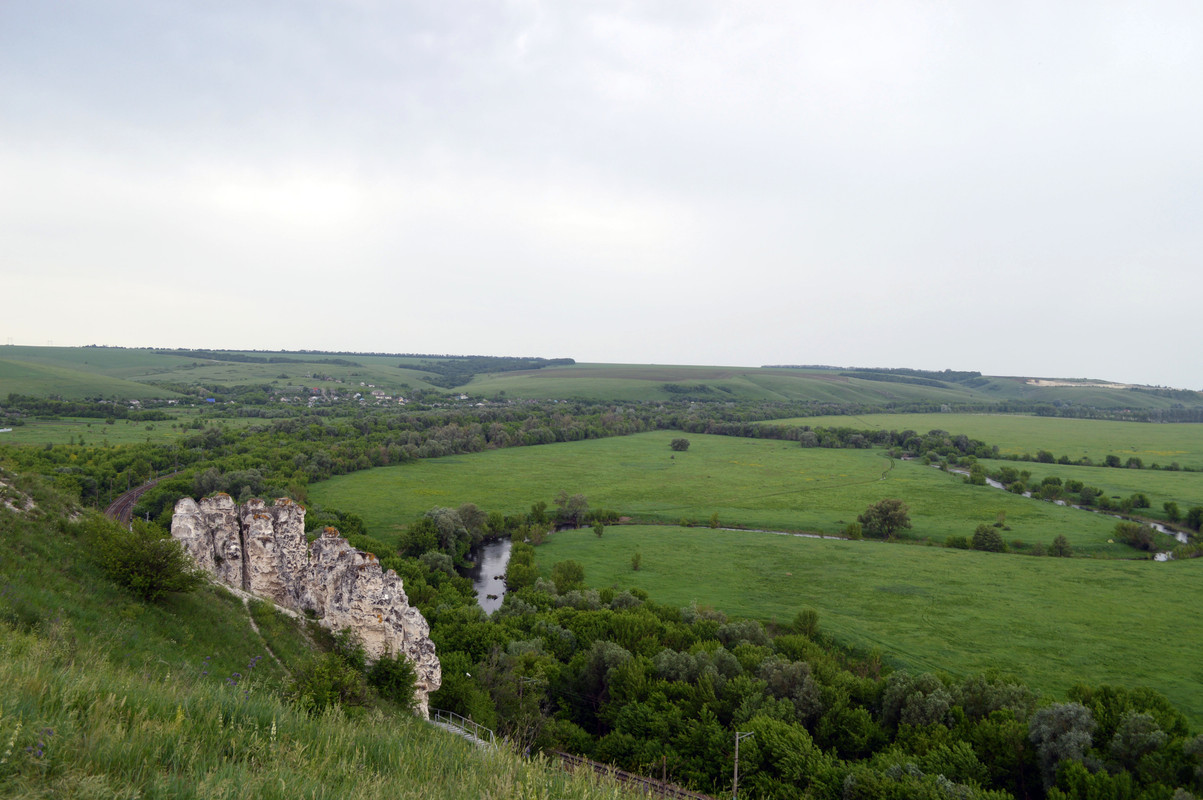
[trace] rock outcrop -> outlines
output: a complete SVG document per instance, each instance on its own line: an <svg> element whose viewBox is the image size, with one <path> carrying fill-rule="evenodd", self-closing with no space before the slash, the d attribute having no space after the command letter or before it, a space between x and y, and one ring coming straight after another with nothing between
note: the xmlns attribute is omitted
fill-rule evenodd
<svg viewBox="0 0 1203 800"><path fill-rule="evenodd" d="M427 623L419 611L408 604L401 580L392 570L384 571L374 556L355 549L334 528L328 528L310 545L304 531L304 508L284 498L270 506L256 498L239 507L229 495L219 494L198 502L186 497L176 504L172 522L172 536L180 541L198 565L222 583L266 599L291 610L314 612L325 627L336 632L351 629L359 638L370 661L386 655L403 655L413 663L416 675L416 699L422 715L428 716L428 694L440 688L441 672Z"/></svg>

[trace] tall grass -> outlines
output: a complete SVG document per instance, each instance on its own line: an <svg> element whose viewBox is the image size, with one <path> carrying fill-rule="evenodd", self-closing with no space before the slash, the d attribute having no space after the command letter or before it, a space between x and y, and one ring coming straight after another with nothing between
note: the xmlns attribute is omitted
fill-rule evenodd
<svg viewBox="0 0 1203 800"><path fill-rule="evenodd" d="M28 633L0 623L0 754L12 750L0 767L0 796L27 798L137 797L283 799L310 798L621 798L614 786L569 774L540 760L528 762L508 750L482 751L413 717L375 711L353 716L336 707L319 716L308 716L252 680L231 684L217 675L201 676L200 671L149 673L112 663L102 651L80 644L67 625L52 626Z"/></svg>

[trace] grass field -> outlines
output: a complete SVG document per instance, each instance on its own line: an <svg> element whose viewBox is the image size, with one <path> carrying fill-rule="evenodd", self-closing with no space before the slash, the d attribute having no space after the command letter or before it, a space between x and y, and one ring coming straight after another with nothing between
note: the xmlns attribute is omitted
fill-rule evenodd
<svg viewBox="0 0 1203 800"><path fill-rule="evenodd" d="M146 399L179 397L178 393L125 379L86 371L6 358L7 349L0 348L0 398L12 393L34 396L60 396L66 399L80 399L99 396L132 399Z"/></svg>
<svg viewBox="0 0 1203 800"><path fill-rule="evenodd" d="M674 384L699 397L718 400L807 401L833 403L945 402L970 402L988 399L970 390L961 388L942 389L848 378L829 371L783 370L756 368L653 365L578 364L537 370L478 376L466 387L466 391L492 397L504 391L507 397L534 399L543 398L621 399L637 401L667 401L682 396L666 389L665 384Z"/></svg>
<svg viewBox="0 0 1203 800"><path fill-rule="evenodd" d="M644 588L657 602L683 606L696 603L737 615L788 623L803 606L818 609L821 629L847 644L881 651L886 658L915 670L942 671L961 676L993 669L1018 676L1039 689L1060 694L1076 681L1152 687L1170 697L1197 725L1203 722L1203 670L1198 659L1200 637L1193 625L1203 561L1161 563L1042 558L864 541L835 541L758 533L657 526L609 526L600 539L588 530L557 533L536 551L539 565L546 575L555 562L571 559L583 564L588 585ZM631 571L631 555L639 550L643 568Z"/></svg>
<svg viewBox="0 0 1203 800"><path fill-rule="evenodd" d="M1017 463L1009 461L983 460L982 464L991 471L1003 466L1031 471L1032 478L1029 484L1037 484L1046 476L1060 477L1062 481L1077 480L1100 489L1109 497L1118 500L1139 492L1145 493L1150 499L1153 511L1160 515L1164 501L1176 502L1184 514L1191 506L1203 506L1203 473L1082 467L1037 463Z"/></svg>
<svg viewBox="0 0 1203 800"><path fill-rule="evenodd" d="M978 380L973 387L953 382L929 386L843 375L841 370L672 365L579 364L526 371L479 374L461 389L474 396L528 399L586 399L608 401L667 401L692 396L706 400L834 403L882 406L903 403L991 403L1013 400L1048 403L1062 401L1105 408L1169 408L1176 403L1203 404L1203 395L1185 392L1161 395L1120 388L1033 385L1023 378L997 377ZM0 397L8 392L76 398L89 396L158 397L170 394L152 384L163 383L197 386L265 384L287 391L314 384L313 374L328 376L351 388L362 382L393 393L433 387L419 357L325 353L231 351L215 359L157 353L153 349L36 347L8 345L0 349ZM252 363L224 360L236 355L286 359L273 363Z"/></svg>
<svg viewBox="0 0 1203 800"><path fill-rule="evenodd" d="M1203 468L1203 424L1181 423L1166 424L992 414L879 414L859 416L831 416L796 418L773 422L820 427L847 427L870 430L914 430L921 434L938 428L956 435L963 434L997 446L1004 455L1036 454L1041 449L1076 460L1084 456L1100 462L1111 453L1125 461L1132 456L1141 458L1146 467L1154 463L1164 466L1176 461L1179 465Z"/></svg>
<svg viewBox="0 0 1203 800"><path fill-rule="evenodd" d="M911 507L912 536L942 543L949 535L971 535L978 524L993 523L1001 512L1011 530L1003 533L1007 540L1049 544L1057 535L1065 535L1080 554L1131 556L1131 549L1107 542L1115 522L1086 512L1019 497L992 488L967 486L960 477L912 462L893 462L878 451L807 449L788 442L690 434L690 450L673 454L668 443L680 433L657 432L624 437L491 451L356 472L310 486L310 499L317 504L361 515L373 536L393 541L404 527L430 508L471 502L488 511L525 512L536 500L550 502L560 490L585 494L593 508L609 508L642 521L677 523L683 518L704 524L716 512L723 524L766 529L838 533L870 504L887 497L901 498Z"/></svg>
<svg viewBox="0 0 1203 800"><path fill-rule="evenodd" d="M38 512L19 515L0 504L0 796L27 798L163 798L322 799L509 797L612 798L631 796L586 774L571 775L543 758L527 760L507 747L485 752L400 710L340 708L314 714L284 699L280 692L315 651L294 621L256 604L257 632L241 600L214 585L148 605L114 584L97 566L87 538L63 517L62 499L33 485Z"/></svg>
<svg viewBox="0 0 1203 800"><path fill-rule="evenodd" d="M50 420L32 420L7 432L0 433L0 444L41 446L47 444L85 444L89 446L100 446L145 443L165 444L173 442L190 435L195 435L198 431L186 429L181 423L196 417L195 410L182 410L174 414L179 421L173 428L173 420L142 422L118 419L110 425L100 418L65 418ZM247 418L224 418L210 422L219 427L242 428L263 423L263 419Z"/></svg>
<svg viewBox="0 0 1203 800"><path fill-rule="evenodd" d="M282 357L294 359L345 360L353 365L288 361L280 363L250 363L202 359L157 353L149 349L40 347L0 346L0 398L11 392L40 396L60 396L70 399L98 396L133 398L176 397L177 393L154 386L161 383L197 386L267 384L282 389L295 389L315 385L313 374L326 375L341 381L348 390L357 390L360 383L370 383L389 391L400 391L405 384L412 388L432 388L425 380L430 374L414 369L397 367L403 359L380 356L344 356L289 353L243 353L258 358Z"/></svg>

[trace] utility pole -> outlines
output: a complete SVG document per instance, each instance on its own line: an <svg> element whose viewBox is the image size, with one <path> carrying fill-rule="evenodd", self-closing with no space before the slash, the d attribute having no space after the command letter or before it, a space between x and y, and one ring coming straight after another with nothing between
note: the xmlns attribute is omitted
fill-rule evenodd
<svg viewBox="0 0 1203 800"><path fill-rule="evenodd" d="M733 800L737 800L738 796L738 772L739 750L739 743L741 739L754 736L754 732L737 732L735 734L735 748L734 761L733 784L733 791L732 796Z"/></svg>

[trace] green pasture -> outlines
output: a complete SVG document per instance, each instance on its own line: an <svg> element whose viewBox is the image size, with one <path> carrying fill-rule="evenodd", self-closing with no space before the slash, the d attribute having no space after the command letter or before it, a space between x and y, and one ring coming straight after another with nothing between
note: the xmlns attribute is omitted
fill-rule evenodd
<svg viewBox="0 0 1203 800"><path fill-rule="evenodd" d="M176 392L82 369L75 369L49 364L18 360L10 357L11 349L0 347L0 398L7 397L11 393L41 397L56 396L71 400L95 397L137 399L169 398L180 396Z"/></svg>
<svg viewBox="0 0 1203 800"><path fill-rule="evenodd" d="M30 446L76 444L99 446L148 443L157 444L168 444L197 433L196 429L188 429L184 426L197 414L191 410L181 410L175 419L147 422L116 419L111 425L98 418L64 418L48 420L35 419L0 434L0 445L8 444ZM218 427L242 428L265 423L259 418L223 418L210 423Z"/></svg>
<svg viewBox="0 0 1203 800"><path fill-rule="evenodd" d="M1191 506L1203 506L1203 473L1158 470L1068 466L1055 464L1016 462L1001 460L981 460L982 465L992 472L1004 466L1031 472L1030 486L1036 486L1047 476L1060 477L1062 481L1077 480L1101 490L1109 497L1120 500L1138 492L1146 494L1151 502L1151 509L1135 510L1141 514L1148 513L1152 516L1162 516L1162 503L1169 501L1177 502L1183 515Z"/></svg>
<svg viewBox="0 0 1203 800"><path fill-rule="evenodd" d="M265 384L283 390L298 390L311 387L322 387L347 395L370 389L367 385L390 392L403 391L403 384L413 388L431 388L425 379L429 374L409 369L402 369L379 366L355 366L309 363L251 363L197 360L185 363L169 371L158 372L146 379L158 382L193 385L216 385L225 386ZM312 376L328 376L333 382Z"/></svg>
<svg viewBox="0 0 1203 800"><path fill-rule="evenodd" d="M547 575L555 562L571 559L583 564L588 586L640 588L661 604L709 606L733 615L787 623L805 606L819 611L820 629L847 645L880 650L887 659L915 671L939 671L962 676L993 670L1017 676L1038 689L1060 695L1076 681L1152 687L1170 698L1196 724L1203 723L1203 670L1197 657L1201 641L1192 624L1203 562L1101 561L984 553L872 541L823 540L773 534L659 526L609 526L600 539L590 530L556 533L537 551L540 568ZM641 553L641 570L631 570L631 556Z"/></svg>
<svg viewBox="0 0 1203 800"><path fill-rule="evenodd" d="M666 401L687 396L718 400L803 401L831 403L971 402L985 398L970 390L959 387L947 389L847 378L834 372L736 367L598 364L577 364L569 366L477 376L464 390L476 395L495 396L504 391L506 397L529 399L553 398L620 399L631 401ZM665 388L665 384L675 384L684 391L674 393Z"/></svg>
<svg viewBox="0 0 1203 800"><path fill-rule="evenodd" d="M248 363L159 354L150 349L0 346L0 398L11 392L40 396L60 396L70 399L100 396L131 398L176 397L177 393L155 386L159 384L179 384L188 386L266 384L282 389L324 386L358 392L361 382L392 392L401 391L405 384L412 388L431 388L429 373L413 368L399 368L404 359L381 356L341 356L334 354L247 352L242 354L262 358L280 357L294 359L345 360L355 365L298 362ZM315 381L313 374L329 376L342 384Z"/></svg>
<svg viewBox="0 0 1203 800"><path fill-rule="evenodd" d="M870 430L913 430L921 434L938 429L956 435L963 434L997 446L1004 455L1036 454L1041 449L1076 460L1084 456L1098 462L1111 453L1124 461L1133 456L1142 459L1146 468L1154 463L1165 466L1177 461L1181 466L1203 467L1203 423L1147 423L996 414L934 414L882 414L855 416L822 416L774 420L774 424L793 424L817 427L846 427Z"/></svg>
<svg viewBox="0 0 1203 800"><path fill-rule="evenodd" d="M961 477L913 462L892 461L879 451L806 448L783 441L689 434L690 450L674 454L668 444L681 433L656 432L622 437L492 451L427 460L347 474L310 486L311 502L361 515L373 536L392 540L416 517L435 506L456 506L469 501L488 511L519 514L540 500L550 503L559 491L585 494L593 508L609 508L638 521L676 523L684 518L703 525L717 512L722 525L837 534L870 504L887 497L899 497L909 505L914 528L907 535L942 543L950 535L971 536L977 525L1005 517L1007 542L1047 543L1064 534L1081 554L1131 556L1131 549L1107 542L1115 523L1090 513L1017 496L988 487L967 485Z"/></svg>

